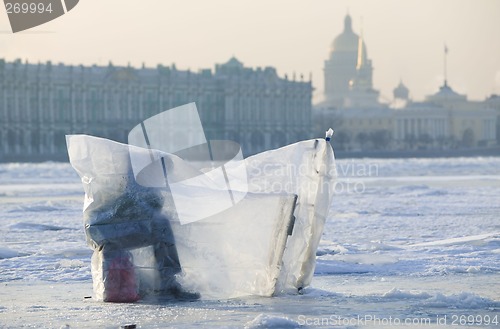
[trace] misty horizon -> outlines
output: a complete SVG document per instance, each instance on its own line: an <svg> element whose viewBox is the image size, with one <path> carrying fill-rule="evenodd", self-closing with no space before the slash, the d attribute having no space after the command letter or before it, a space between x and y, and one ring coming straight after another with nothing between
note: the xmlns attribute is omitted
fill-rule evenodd
<svg viewBox="0 0 500 329"><path fill-rule="evenodd" d="M370 1L317 1L314 6L301 1L276 1L271 4L245 1L237 4L222 0L208 2L186 1L181 3L168 1L158 4L143 1L140 8L131 3L108 1L104 4L93 1L82 2L68 14L58 19L28 31L15 34L1 33L0 38L0 55L8 61L19 59L33 63L50 61L67 65L107 65L110 61L117 66L150 67L175 65L181 70L213 69L216 63L223 63L234 56L248 67L275 67L279 76L304 76L307 80L311 74L314 88L313 104L321 100L324 88L323 63L328 57L328 50L332 41L343 30L343 18L348 13L352 16L354 33L363 34L374 69L374 88L380 91L382 100L391 99L392 90L401 80L410 90L410 98L420 100L437 91L444 81L443 52L445 44L448 48L448 84L471 100L483 100L490 95L500 93L500 43L495 43L495 31L500 30L500 3L495 1L447 1L433 2L407 1L403 3L387 0L374 3ZM7 15L3 10L0 14L0 30L9 31ZM155 10L147 12L154 4ZM117 30L108 26L120 26Z"/></svg>

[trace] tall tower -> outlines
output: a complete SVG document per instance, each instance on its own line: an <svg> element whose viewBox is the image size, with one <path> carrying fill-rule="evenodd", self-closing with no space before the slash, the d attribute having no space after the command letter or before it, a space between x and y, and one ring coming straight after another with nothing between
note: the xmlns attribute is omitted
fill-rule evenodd
<svg viewBox="0 0 500 329"><path fill-rule="evenodd" d="M324 70L325 84L325 103L330 106L339 107L345 106L347 102L353 104L353 98L361 96L366 93L373 95L375 91L372 88L372 65L367 56L366 46L362 37L353 32L352 25L352 20L349 14L345 16L344 23L344 31L335 38L330 48L329 58L325 62Z"/></svg>

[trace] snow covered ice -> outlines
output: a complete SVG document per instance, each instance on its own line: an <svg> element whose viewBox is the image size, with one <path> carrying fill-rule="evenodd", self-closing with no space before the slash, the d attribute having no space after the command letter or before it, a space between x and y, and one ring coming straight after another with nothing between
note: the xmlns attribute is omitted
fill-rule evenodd
<svg viewBox="0 0 500 329"><path fill-rule="evenodd" d="M115 328L128 324L135 324L140 328L216 327L221 328L291 328L300 327L349 328L428 327L432 328L455 327L461 321L470 321L461 328L497 328L500 305L500 157L480 158L418 159L359 159L337 160L338 181L317 254L317 265L311 285L302 295L285 294L270 298L253 296L224 299L208 299L182 303L159 299L148 299L132 304L105 304L86 297L92 294L90 262L92 251L87 247L82 225L83 195L80 179L68 163L25 164L21 163L0 164L0 281L0 328L30 327Z"/></svg>

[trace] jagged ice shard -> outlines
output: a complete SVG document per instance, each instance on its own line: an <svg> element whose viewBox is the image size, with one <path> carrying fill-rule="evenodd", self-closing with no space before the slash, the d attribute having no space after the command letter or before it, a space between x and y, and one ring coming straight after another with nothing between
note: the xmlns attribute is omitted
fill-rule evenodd
<svg viewBox="0 0 500 329"><path fill-rule="evenodd" d="M229 141L206 141L194 103L163 112L141 123L130 132L128 145L88 135L67 135L67 145L71 164L81 177L85 192L84 211L85 231L89 245L93 248L92 271L95 295L98 299L108 301L134 301L149 294L171 292L175 296L180 290L199 293L204 298L228 298L249 295L271 296L284 292L296 291L311 284L315 266L315 255L332 198L336 173L333 150L324 138L303 141L243 159L239 145Z"/></svg>

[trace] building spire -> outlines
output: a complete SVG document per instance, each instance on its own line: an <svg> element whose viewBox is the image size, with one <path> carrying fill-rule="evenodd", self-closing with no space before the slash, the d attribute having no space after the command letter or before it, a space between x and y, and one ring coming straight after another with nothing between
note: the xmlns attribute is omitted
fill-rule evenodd
<svg viewBox="0 0 500 329"><path fill-rule="evenodd" d="M447 62L448 48L445 42L444 47L444 86L447 86Z"/></svg>
<svg viewBox="0 0 500 329"><path fill-rule="evenodd" d="M358 70L362 68L363 67L365 63L364 62L363 51L364 51L363 47L364 43L363 36L363 25L362 16L361 19L361 23L360 34L358 38L358 45L357 64L356 69Z"/></svg>

